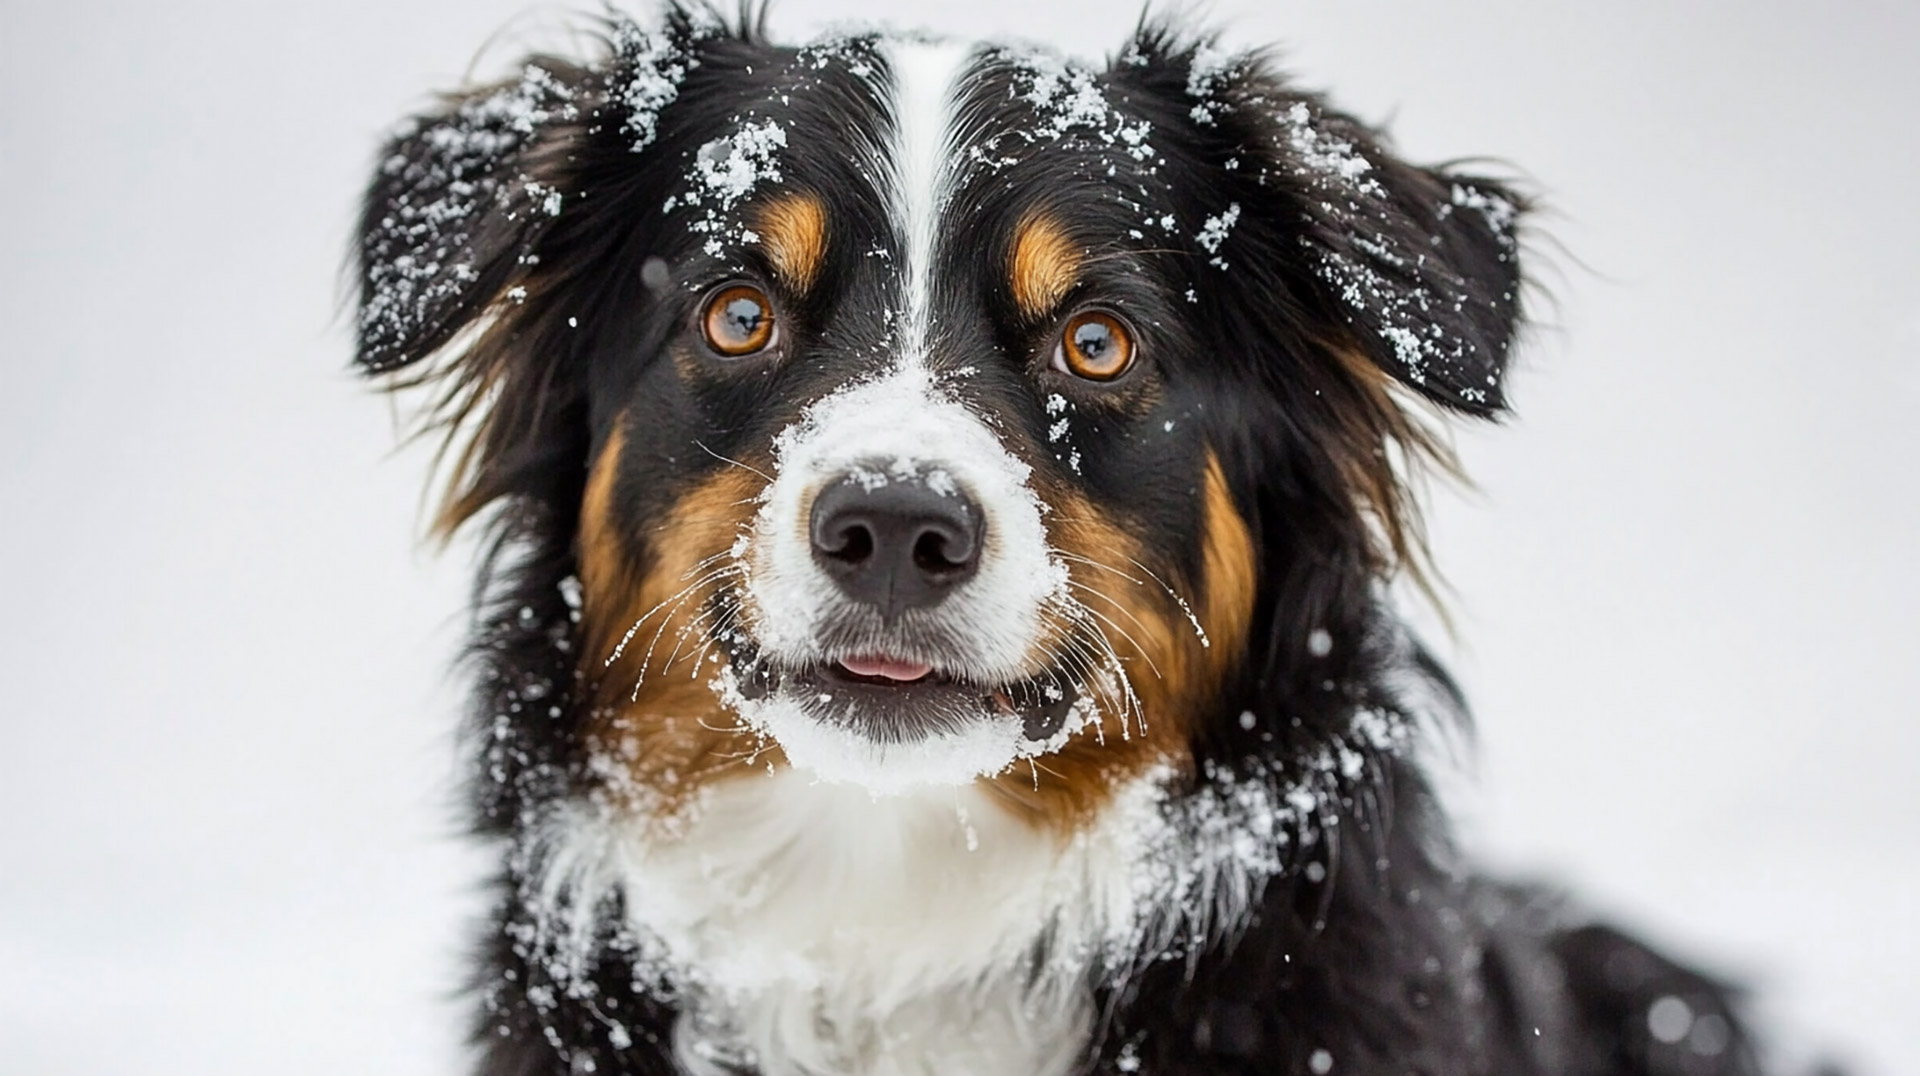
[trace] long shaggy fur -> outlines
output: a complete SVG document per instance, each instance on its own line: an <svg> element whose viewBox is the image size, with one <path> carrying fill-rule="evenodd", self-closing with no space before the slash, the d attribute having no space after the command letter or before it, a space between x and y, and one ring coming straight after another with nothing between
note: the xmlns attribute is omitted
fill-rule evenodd
<svg viewBox="0 0 1920 1076"><path fill-rule="evenodd" d="M1120 947L1070 959L1060 907L1040 940L964 992L1041 1071L1167 1076L1365 1073L1718 1076L1757 1071L1731 992L1543 893L1479 879L1455 854L1411 746L1465 719L1459 693L1383 602L1386 580L1425 569L1413 486L1420 471L1451 468L1437 422L1503 412L1502 378L1520 321L1522 196L1495 178L1402 162L1380 134L1288 82L1262 54L1235 55L1167 23L1145 26L1098 70L1011 48L981 51L955 111L966 157L946 203L956 275L938 344L974 355L965 390L1058 516L1069 502L1144 559L1105 567L1142 588L1132 626L1220 634L1150 692L1141 660L1115 674L1185 716L1154 719L1165 769L1058 777L1035 758L1030 794L1009 778L1018 807L1085 836L1136 781L1153 780L1163 850L1089 857L1088 877L1124 861L1170 910L1130 926ZM360 223L359 364L391 385L429 392L426 422L449 436L443 530L476 525L491 535L476 594L470 738L474 826L504 847L498 902L475 967L477 1070L490 1076L832 1071L832 1061L765 1053L799 1033L762 1034L758 1056L715 1028L706 979L663 968L631 880L668 862L657 855L619 876L621 828L667 787L625 788L646 764L603 749L629 686L587 642L609 596L582 584L584 557L609 556L645 579L716 473L772 467L775 436L861 373L893 290L889 225L860 162L885 153L887 44L860 34L796 49L770 44L753 12L730 23L674 6L656 30L611 17L597 57L530 57L520 78L462 93L400 129L381 156ZM712 148L764 119L783 133L755 181L817 196L828 224L818 285L785 307L788 360L751 379L693 359L683 344L700 281L756 273L743 206L686 178L728 162ZM1036 214L1087 240L1077 291L1133 317L1152 367L1109 390L1034 388L1054 324L995 276ZM952 1058L916 1055L959 1015L929 1008L864 1073L977 1071ZM806 840L763 825L755 853L769 863ZM1223 515L1246 536L1242 579L1219 531ZM582 530L597 511L620 538L609 553ZM1678 1002L1689 1019L1678 1038L1648 1015Z"/></svg>

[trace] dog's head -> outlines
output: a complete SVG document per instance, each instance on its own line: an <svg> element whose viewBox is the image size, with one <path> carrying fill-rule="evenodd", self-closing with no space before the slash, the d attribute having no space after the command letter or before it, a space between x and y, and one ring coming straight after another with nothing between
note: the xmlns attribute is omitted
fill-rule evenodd
<svg viewBox="0 0 1920 1076"><path fill-rule="evenodd" d="M550 546L542 571L577 576L577 624L554 635L575 669L564 720L594 776L667 797L781 761L880 790L988 780L1017 808L1069 819L1148 768L1190 766L1198 742L1288 734L1365 655L1375 585L1418 553L1401 464L1434 448L1412 404L1492 415L1517 318L1516 197L1491 180L1404 164L1363 126L1283 82L1265 62L1144 30L1103 68L1024 49L858 34L791 49L676 13L659 32L616 24L602 61L531 60L518 80L461 97L398 135L378 173L362 220L360 362L445 386L441 415L466 432L446 522L496 509L510 540Z"/></svg>

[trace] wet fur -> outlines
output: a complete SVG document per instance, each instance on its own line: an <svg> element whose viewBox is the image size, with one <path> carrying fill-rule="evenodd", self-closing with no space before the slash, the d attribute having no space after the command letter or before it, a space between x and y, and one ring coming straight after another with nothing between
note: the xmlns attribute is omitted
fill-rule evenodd
<svg viewBox="0 0 1920 1076"><path fill-rule="evenodd" d="M1404 731L1465 720L1447 676L1407 638L1379 598L1388 576L1421 569L1418 522L1402 467L1445 461L1425 423L1441 410L1491 417L1519 315L1518 247L1465 207L1482 194L1524 208L1498 181L1399 162L1377 134L1290 85L1257 56L1226 67L1199 109L1187 91L1204 42L1160 26L1144 28L1100 81L1126 114L1150 121L1166 167L1148 182L1180 220L1164 251L1138 254L1152 285L1090 257L1093 288L1158 325L1148 343L1183 363L1178 377L1083 409L1110 428L1172 414L1203 433L1148 447L1089 434L1082 467L1046 462L1046 418L1034 399L1000 414L1010 437L1042 465L1035 486L1083 532L1059 539L1102 561L1147 559L1212 622L1219 649L1193 653L1182 610L1153 591L1127 596L1132 617L1161 626L1169 676L1140 685L1155 709L1178 712L1154 733L1196 789L1214 772L1309 781L1319 809L1290 823L1287 863L1221 925L1161 940L1136 963L1090 976L1087 1010L1025 1032L1057 1034L1084 1072L1164 1075L1310 1073L1737 1074L1755 1069L1727 990L1538 893L1484 882L1461 865L1415 762L1355 735L1356 714L1386 714ZM629 939L591 917L580 966L558 976L536 941L552 928L538 899L559 806L605 794L604 745L621 737L620 697L637 678L600 660L608 639L660 601L693 553L667 550L673 533L729 535L751 515L728 468L764 468L766 447L747 432L790 424L819 386L773 397L749 383L716 384L668 344L689 298L643 287L649 259L680 227L661 207L686 159L783 74L753 19L714 34L676 10L663 40L695 59L641 157L616 103L621 63L540 60L558 88L534 93L542 119L528 131L499 130L511 152L454 177L477 188L456 234L423 235L392 224L398 207L447 196L448 169L429 135L486 91L455 99L394 139L369 192L360 248L370 316L361 323L362 366L435 394L428 418L471 439L455 453L444 527L480 519L493 537L477 591L472 736L474 825L508 850L476 973L478 1070L488 1076L682 1072L673 1039L687 999L633 980ZM1315 265L1363 265L1395 295L1422 288L1460 301L1423 315L1473 347L1456 365L1409 369L1391 323L1349 304ZM1081 744L1057 782L1003 780L1006 799L1046 825L1092 826L1117 779L1152 763L1138 747L1102 755ZM1309 176L1253 149L1299 138L1275 119L1296 105L1312 110L1315 136L1357 147L1384 193L1363 206L1326 197ZM1004 264L1035 211L1092 235L1124 224L1099 203L1000 198L984 186L961 191L959 211ZM690 714L684 735L654 728L631 760L650 789L765 760ZM979 348L1018 355L1044 333L1062 286L1043 272L971 328ZM861 82L811 86L782 121L828 144L878 104ZM1725 1023L1727 1043L1711 1054L1652 1038L1647 1007L1670 995ZM849 207L861 145L790 155L785 180ZM849 235L887 226L849 211L790 247L819 246L827 282L867 265ZM1020 176L1033 192L1084 188L1084 161L1037 152ZM430 255L451 268L414 280L404 302L379 308L397 258ZM1218 252L1195 246L1194 233L1231 204L1240 215ZM695 444L677 414L736 415ZM795 325L822 324L828 301L816 292L795 300ZM982 103L1008 95L1012 70L983 77ZM987 390L1011 402L1032 395L1012 373ZM1364 764L1328 769L1313 762L1345 750ZM1380 249L1423 251L1418 264L1381 258ZM541 209L539 190L562 192L561 213ZM704 693L673 688L696 710Z"/></svg>

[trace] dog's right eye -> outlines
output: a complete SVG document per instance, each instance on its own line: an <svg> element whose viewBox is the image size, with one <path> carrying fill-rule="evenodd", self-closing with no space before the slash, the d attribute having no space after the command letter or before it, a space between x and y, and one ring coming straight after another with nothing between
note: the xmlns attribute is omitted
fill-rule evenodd
<svg viewBox="0 0 1920 1076"><path fill-rule="evenodd" d="M1052 361L1054 368L1084 380L1099 382L1113 381L1125 373L1134 361L1135 349L1132 335L1118 318L1102 311L1090 310L1075 315L1063 330Z"/></svg>
<svg viewBox="0 0 1920 1076"><path fill-rule="evenodd" d="M732 284L720 288L707 300L702 317L702 329L707 344L717 354L730 358L744 357L765 350L775 342L777 323L771 300L762 290L749 284Z"/></svg>

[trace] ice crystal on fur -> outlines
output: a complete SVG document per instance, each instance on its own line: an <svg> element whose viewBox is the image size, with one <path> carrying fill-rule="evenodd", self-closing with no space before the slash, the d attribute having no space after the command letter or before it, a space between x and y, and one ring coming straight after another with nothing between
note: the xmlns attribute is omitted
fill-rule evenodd
<svg viewBox="0 0 1920 1076"><path fill-rule="evenodd" d="M696 153L686 188L666 205L669 211L679 206L699 207L705 211L690 225L691 231L708 236L703 247L709 255L719 256L731 224L733 211L763 182L772 183L782 180L777 154L788 145L786 131L777 122L769 121L744 121L732 135L705 143ZM743 242L752 241L744 228L734 231L732 239Z"/></svg>
<svg viewBox="0 0 1920 1076"><path fill-rule="evenodd" d="M1318 271L1345 305L1364 310L1379 320L1378 334L1390 345L1398 362L1415 385L1426 384L1435 361L1462 360L1473 348L1471 342L1452 335L1431 317L1433 301L1424 289L1404 289L1387 282L1369 263L1338 252L1322 252Z"/></svg>
<svg viewBox="0 0 1920 1076"><path fill-rule="evenodd" d="M1137 162L1151 160L1156 153L1148 138L1153 126L1144 119L1132 120L1111 105L1099 78L1093 71L1050 51L1038 49L1020 53L1001 52L1002 59L1011 59L1026 77L1026 91L1020 96L1038 111L1044 124L1030 136L1036 141L1065 139L1083 130L1104 146L1116 148Z"/></svg>
<svg viewBox="0 0 1920 1076"><path fill-rule="evenodd" d="M1210 216L1204 221L1202 229L1195 237L1200 246L1210 254L1217 253L1240 216L1241 208L1237 202L1231 204L1222 213Z"/></svg>
<svg viewBox="0 0 1920 1076"><path fill-rule="evenodd" d="M1374 167L1354 144L1316 123L1313 111L1305 102L1295 102L1283 113L1288 145L1297 161L1305 166L1317 186L1328 193L1376 197L1384 196L1384 190L1376 179L1369 175Z"/></svg>
<svg viewBox="0 0 1920 1076"><path fill-rule="evenodd" d="M1520 210L1512 201L1497 194L1454 183L1450 191L1450 203L1440 206L1439 215L1443 220L1456 207L1473 209L1481 214L1490 230L1502 244L1510 250L1517 245L1514 228Z"/></svg>
<svg viewBox="0 0 1920 1076"><path fill-rule="evenodd" d="M1191 58L1186 89L1187 95L1197 101L1188 114L1195 123L1207 126L1215 125L1215 117L1226 107L1215 95L1241 63L1241 57L1203 44L1195 50Z"/></svg>
<svg viewBox="0 0 1920 1076"><path fill-rule="evenodd" d="M625 112L624 130L632 136L631 148L635 153L645 150L656 138L659 113L678 97L680 85L691 70L698 65L698 60L668 34L645 29L630 20L616 22L612 35L617 56L624 70L624 81L615 88L616 95Z"/></svg>
<svg viewBox="0 0 1920 1076"><path fill-rule="evenodd" d="M1196 242L1211 256L1207 263L1217 269L1226 270L1229 264L1218 252L1240 216L1241 208L1238 202L1229 205L1225 212L1207 217L1195 238Z"/></svg>

